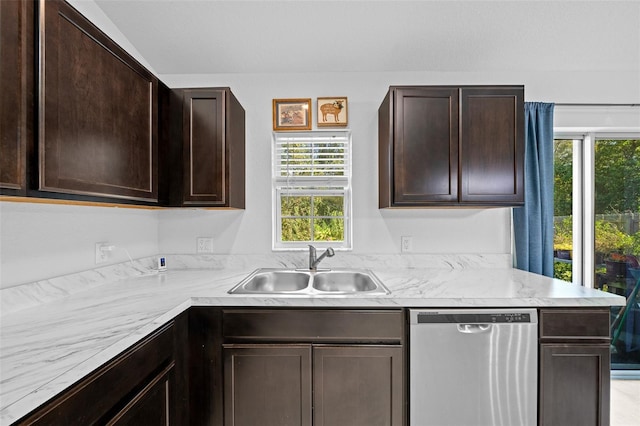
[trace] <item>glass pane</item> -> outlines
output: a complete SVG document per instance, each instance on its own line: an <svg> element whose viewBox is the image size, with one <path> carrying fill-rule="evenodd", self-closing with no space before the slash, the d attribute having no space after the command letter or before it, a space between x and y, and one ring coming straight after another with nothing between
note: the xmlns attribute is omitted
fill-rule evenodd
<svg viewBox="0 0 640 426"><path fill-rule="evenodd" d="M281 214L282 242L344 241L344 196L325 196L305 195L287 196L282 194L281 203Z"/></svg>
<svg viewBox="0 0 640 426"><path fill-rule="evenodd" d="M640 285L640 266L638 262L640 252L640 139L631 139L627 140L597 140L595 146L595 277L596 288L627 297L627 306L623 309L612 309L612 367L618 369L640 369L640 301L638 289Z"/></svg>
<svg viewBox="0 0 640 426"><path fill-rule="evenodd" d="M291 241L289 242L298 241L311 241L311 220L307 218L297 218L293 219L282 219L282 242Z"/></svg>
<svg viewBox="0 0 640 426"><path fill-rule="evenodd" d="M342 241L344 233L344 221L342 218L338 219L329 218L325 219L316 219L314 222L314 241Z"/></svg>
<svg viewBox="0 0 640 426"><path fill-rule="evenodd" d="M571 282L572 280L572 260L573 240L572 217L573 179L573 140L554 140L554 277Z"/></svg>
<svg viewBox="0 0 640 426"><path fill-rule="evenodd" d="M311 196L290 196L283 194L281 197L281 214L283 217L290 216L311 216Z"/></svg>
<svg viewBox="0 0 640 426"><path fill-rule="evenodd" d="M314 199L314 216L344 216L344 197L340 196L315 196Z"/></svg>

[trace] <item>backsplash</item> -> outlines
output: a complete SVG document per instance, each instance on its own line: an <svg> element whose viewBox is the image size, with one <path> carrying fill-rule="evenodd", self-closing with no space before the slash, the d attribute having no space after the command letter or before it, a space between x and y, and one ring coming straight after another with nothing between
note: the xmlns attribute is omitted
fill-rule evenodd
<svg viewBox="0 0 640 426"><path fill-rule="evenodd" d="M72 274L34 282L0 290L0 309L3 315L63 298L69 295L128 278L158 273L157 269L156 256L143 258ZM404 254L360 255L338 252L334 257L323 260L321 267L328 268L369 268L373 270L377 268L463 269L510 268L512 263L510 254L424 254L408 255ZM260 267L283 268L307 268L308 254L304 252L283 252L260 255L196 255L182 254L166 255L168 270L204 269L234 269L251 271Z"/></svg>
<svg viewBox="0 0 640 426"><path fill-rule="evenodd" d="M326 258L322 262L321 267L326 268L369 268L373 269L377 267L392 268L444 268L451 269L474 268L510 268L512 263L510 254L417 254L413 255L401 254L358 254L346 253L337 251L334 257ZM261 267L284 268L306 268L308 264L308 254L305 250L298 252L275 252L270 254L260 255L167 255L168 267L174 269L255 269ZM318 249L318 254L322 253L322 249Z"/></svg>
<svg viewBox="0 0 640 426"><path fill-rule="evenodd" d="M89 290L95 287L135 276L142 276L146 274L156 273L156 257L149 257L107 266L94 269L11 287L0 289L0 305L1 315L4 315L41 304L54 301L78 292Z"/></svg>

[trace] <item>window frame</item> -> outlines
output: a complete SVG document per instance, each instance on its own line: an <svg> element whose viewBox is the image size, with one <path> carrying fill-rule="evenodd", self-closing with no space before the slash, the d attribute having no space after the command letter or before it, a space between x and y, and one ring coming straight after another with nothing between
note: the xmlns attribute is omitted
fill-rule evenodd
<svg viewBox="0 0 640 426"><path fill-rule="evenodd" d="M352 250L352 168L351 164L352 154L351 130L329 130L325 131L293 132L272 132L272 139L271 183L272 189L272 251L302 251L307 250L310 244L318 248L324 248L331 247L336 250L345 251ZM290 194L296 196L343 196L343 216L335 216L344 220L343 241L282 241L282 197ZM321 139L326 139L334 136L344 139L344 176L285 176L277 175L279 161L277 151L278 138L290 138L295 140L296 137L307 140L317 137ZM325 216L314 216L312 211L309 217L316 218L325 218Z"/></svg>

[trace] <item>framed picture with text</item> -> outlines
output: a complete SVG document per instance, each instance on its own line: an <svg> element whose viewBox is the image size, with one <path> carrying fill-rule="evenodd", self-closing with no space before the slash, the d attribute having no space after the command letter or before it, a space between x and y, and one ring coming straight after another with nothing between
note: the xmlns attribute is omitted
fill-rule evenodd
<svg viewBox="0 0 640 426"><path fill-rule="evenodd" d="M347 97L319 97L317 100L317 125L320 127L343 127L348 125L348 108Z"/></svg>
<svg viewBox="0 0 640 426"><path fill-rule="evenodd" d="M300 130L311 130L311 99L303 98L301 99L273 99L273 131Z"/></svg>

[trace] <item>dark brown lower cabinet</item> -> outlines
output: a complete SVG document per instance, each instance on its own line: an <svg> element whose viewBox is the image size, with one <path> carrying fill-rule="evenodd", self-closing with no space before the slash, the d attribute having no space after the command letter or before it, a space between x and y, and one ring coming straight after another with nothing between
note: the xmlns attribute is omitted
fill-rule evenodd
<svg viewBox="0 0 640 426"><path fill-rule="evenodd" d="M201 307L195 306L188 309L188 397L189 425L223 426L223 395L222 324L222 309L216 307L206 306Z"/></svg>
<svg viewBox="0 0 640 426"><path fill-rule="evenodd" d="M539 424L544 426L565 425L592 425L605 426L609 424L610 410L610 361L609 308L577 309L541 309L540 314L540 355Z"/></svg>
<svg viewBox="0 0 640 426"><path fill-rule="evenodd" d="M303 425L326 426L401 426L406 424L405 312L401 309L274 309L193 307L22 419L16 424L60 425L77 424L144 425L183 425L270 426ZM545 308L539 310L539 424L544 426L563 425L609 425L610 371L609 307L597 308Z"/></svg>
<svg viewBox="0 0 640 426"><path fill-rule="evenodd" d="M311 309L224 309L223 315L224 424L228 426L283 425L346 426L402 426L405 422L405 409L404 314L403 310Z"/></svg>
<svg viewBox="0 0 640 426"><path fill-rule="evenodd" d="M174 390L174 363L163 370L155 377L138 393L137 393L129 403L106 424L108 425L169 425L170 413L170 405L169 403L171 394Z"/></svg>
<svg viewBox="0 0 640 426"><path fill-rule="evenodd" d="M225 403L225 426L271 425L276 426L320 425L327 426L382 426L401 425L403 421L403 399L402 346L354 345L247 345L224 345Z"/></svg>
<svg viewBox="0 0 640 426"><path fill-rule="evenodd" d="M188 424L188 413L184 407L187 401L183 400L186 386L183 382L185 375L183 349L186 336L186 315L181 315L148 337L40 407L16 423L20 425L86 425L90 424L163 426L171 424Z"/></svg>
<svg viewBox="0 0 640 426"><path fill-rule="evenodd" d="M542 370L540 379L542 383L540 425L609 425L609 387L610 349L608 344L600 345L558 344L542 344L540 350Z"/></svg>

